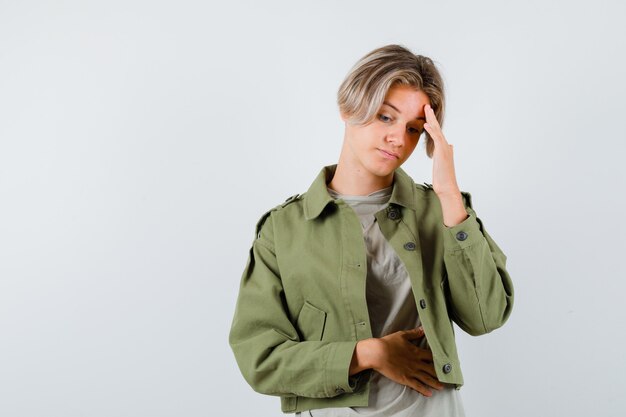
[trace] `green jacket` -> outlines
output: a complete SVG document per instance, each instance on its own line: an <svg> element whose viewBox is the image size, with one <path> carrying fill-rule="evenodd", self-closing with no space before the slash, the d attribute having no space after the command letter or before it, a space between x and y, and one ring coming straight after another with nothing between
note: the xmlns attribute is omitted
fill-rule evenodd
<svg viewBox="0 0 626 417"><path fill-rule="evenodd" d="M336 169L336 164L323 167L306 193L293 196L264 214L257 223L255 235L241 279L229 336L229 343L244 378L256 392L281 397L281 410L286 413L329 407L368 406L370 369L349 377L349 367L357 341L372 337L365 294L367 268L365 244L359 219L350 206L340 199L332 199L326 188ZM388 207L375 214L379 227L408 270L419 315L433 356L438 379L461 388L463 381L452 322L471 335L485 334L503 325L511 314L513 303L513 284L505 267L506 257L488 233L472 207L470 193L461 192L469 218L452 227L444 226L440 202L431 185L416 184L400 167L394 172L394 185Z"/></svg>

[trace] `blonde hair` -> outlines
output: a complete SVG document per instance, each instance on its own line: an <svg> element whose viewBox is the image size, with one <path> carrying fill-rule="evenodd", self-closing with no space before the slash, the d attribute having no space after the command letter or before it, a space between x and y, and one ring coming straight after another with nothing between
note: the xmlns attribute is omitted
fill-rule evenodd
<svg viewBox="0 0 626 417"><path fill-rule="evenodd" d="M439 71L432 60L425 56L415 54L402 45L390 44L373 50L360 59L351 69L339 87L337 95L337 102L340 112L346 116L347 122L353 125L364 125L370 123L376 116L390 87L395 84L412 85L417 90L421 90L428 96L440 126L444 125L445 99L443 79ZM434 148L434 143L429 133L425 131L426 137L426 155L432 159Z"/></svg>

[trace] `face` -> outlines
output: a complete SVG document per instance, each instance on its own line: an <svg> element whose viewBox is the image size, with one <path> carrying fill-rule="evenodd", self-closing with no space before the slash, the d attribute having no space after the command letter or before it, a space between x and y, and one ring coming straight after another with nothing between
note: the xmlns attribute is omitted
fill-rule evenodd
<svg viewBox="0 0 626 417"><path fill-rule="evenodd" d="M424 106L431 103L428 97L423 91L416 91L413 86L395 85L389 89L384 101L372 122L363 126L353 126L347 123L345 136L344 151L349 153L348 157L353 164L375 176L384 177L389 175L409 158L416 146L424 130L425 116ZM342 120L347 120L342 114Z"/></svg>

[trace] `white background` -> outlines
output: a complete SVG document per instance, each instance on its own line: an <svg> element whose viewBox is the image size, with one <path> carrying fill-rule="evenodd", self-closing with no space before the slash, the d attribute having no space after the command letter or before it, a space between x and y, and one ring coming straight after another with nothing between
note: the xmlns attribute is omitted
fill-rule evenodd
<svg viewBox="0 0 626 417"><path fill-rule="evenodd" d="M516 294L514 312L505 326L485 336L471 337L456 329L466 384L462 390L467 416L622 416L626 412L624 335L625 143L626 6L620 1L429 2L407 1L256 1L123 1L0 1L0 416L280 416L280 399L255 393L242 378L227 340L238 287L259 216L295 193L304 193L323 165L337 162L344 130L334 101L337 88L352 65L369 50L394 42L435 59L446 81L449 108L443 130L453 147L460 189L471 192L475 210L506 255ZM403 167L417 182L432 182L432 161L425 156L423 141Z"/></svg>

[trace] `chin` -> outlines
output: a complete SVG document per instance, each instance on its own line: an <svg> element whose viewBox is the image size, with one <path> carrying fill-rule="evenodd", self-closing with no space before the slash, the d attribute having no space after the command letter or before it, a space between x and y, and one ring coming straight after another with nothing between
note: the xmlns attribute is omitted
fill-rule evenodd
<svg viewBox="0 0 626 417"><path fill-rule="evenodd" d="M402 161L401 159L393 160L387 160L383 159L378 156L378 151L374 151L377 153L374 155L368 155L364 158L360 158L361 166L367 170L370 174L380 177L386 177L393 173L397 167L401 165Z"/></svg>
<svg viewBox="0 0 626 417"><path fill-rule="evenodd" d="M369 168L367 169L373 174L380 177L386 177L393 173L395 170L399 165L400 164L388 164L385 166L379 166L381 165L367 167Z"/></svg>

